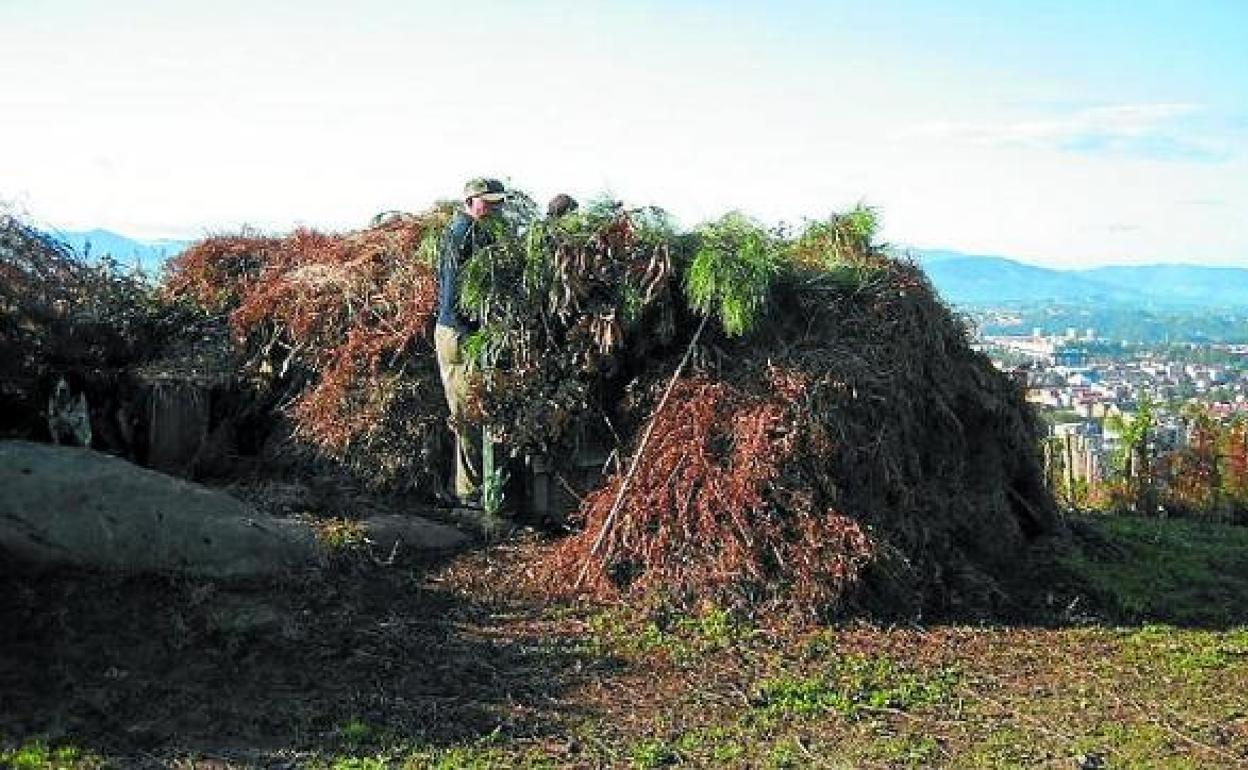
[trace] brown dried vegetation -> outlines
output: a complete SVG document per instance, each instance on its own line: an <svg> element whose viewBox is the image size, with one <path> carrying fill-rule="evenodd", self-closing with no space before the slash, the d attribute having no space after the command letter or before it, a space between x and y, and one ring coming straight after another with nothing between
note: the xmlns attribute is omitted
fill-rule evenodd
<svg viewBox="0 0 1248 770"><path fill-rule="evenodd" d="M164 289L169 296L193 299L208 308L229 313L230 326L244 353L244 369L272 387L285 387L296 394L286 403L297 436L333 458L343 460L374 481L400 485L434 484L439 425L445 415L428 333L436 306L436 283L431 267L415 257L423 239L437 233L447 218L443 209L420 216L392 216L367 229L345 234L329 234L300 229L281 239L248 235L211 237L197 244L172 261Z"/></svg>
<svg viewBox="0 0 1248 770"><path fill-rule="evenodd" d="M768 314L754 334L737 340L713 333L695 360L699 375L677 386L639 460L634 484L609 522L620 474L582 507L586 529L562 545L551 586L583 585L600 595L664 593L683 602L709 598L726 605L777 608L807 616L862 606L887 613L1000 609L1006 579L1028 539L1056 527L1054 507L1044 486L1036 448L1038 429L1016 386L967 345L964 328L937 299L918 268L876 253L840 269L853 271L853 281L823 269L792 268L775 285ZM662 366L651 374L652 391L664 372Z"/></svg>

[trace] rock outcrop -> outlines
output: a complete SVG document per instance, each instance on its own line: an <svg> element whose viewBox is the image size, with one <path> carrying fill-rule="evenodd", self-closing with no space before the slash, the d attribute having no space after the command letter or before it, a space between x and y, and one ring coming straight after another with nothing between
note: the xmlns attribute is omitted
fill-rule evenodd
<svg viewBox="0 0 1248 770"><path fill-rule="evenodd" d="M140 572L174 573L217 578L249 578L271 576L293 569L323 564L326 554L308 522L270 517L229 494L149 470L112 456L83 448L10 441L0 443L0 560L34 567L72 566ZM397 541L404 550L447 550L461 545L467 538L456 530L415 517L400 527L387 518L377 533L388 548Z"/></svg>

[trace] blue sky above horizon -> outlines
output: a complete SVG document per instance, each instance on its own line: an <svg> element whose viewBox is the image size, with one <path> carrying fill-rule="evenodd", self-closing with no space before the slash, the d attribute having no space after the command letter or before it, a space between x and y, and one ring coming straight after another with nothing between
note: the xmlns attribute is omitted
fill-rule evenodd
<svg viewBox="0 0 1248 770"><path fill-rule="evenodd" d="M407 2L180 2L0 0L0 199L60 229L103 227L138 237L186 237L250 226L279 231L301 224L336 229L362 226L377 211L419 208L457 193L466 176L500 175L542 200L561 190L585 198L606 192L632 203L662 205L688 225L736 208L770 222L817 218L863 201L880 209L889 242L1005 255L1050 266L1175 262L1248 266L1248 3L1238 0L1034 3L978 0L846 2L592 2L479 0L471 4Z"/></svg>

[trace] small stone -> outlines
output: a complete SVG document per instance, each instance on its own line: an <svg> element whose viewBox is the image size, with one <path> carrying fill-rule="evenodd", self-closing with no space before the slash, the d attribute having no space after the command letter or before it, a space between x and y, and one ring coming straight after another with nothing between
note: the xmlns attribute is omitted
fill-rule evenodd
<svg viewBox="0 0 1248 770"><path fill-rule="evenodd" d="M1105 767L1105 762L1102 756L1093 753L1079 754L1075 759L1078 770L1103 770Z"/></svg>

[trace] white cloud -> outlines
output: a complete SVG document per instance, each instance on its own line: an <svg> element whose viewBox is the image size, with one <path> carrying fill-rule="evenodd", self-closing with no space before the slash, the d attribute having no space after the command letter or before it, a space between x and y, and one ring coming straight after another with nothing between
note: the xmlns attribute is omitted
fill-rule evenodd
<svg viewBox="0 0 1248 770"><path fill-rule="evenodd" d="M936 121L921 123L899 133L897 137L903 141L917 139L951 141L980 146L1053 150L1156 160L1202 162L1227 160L1231 150L1223 143L1207 139L1190 124L1206 110L1203 105L1188 103L1151 103L1115 105L1087 108L1059 116L1034 119L994 122Z"/></svg>

